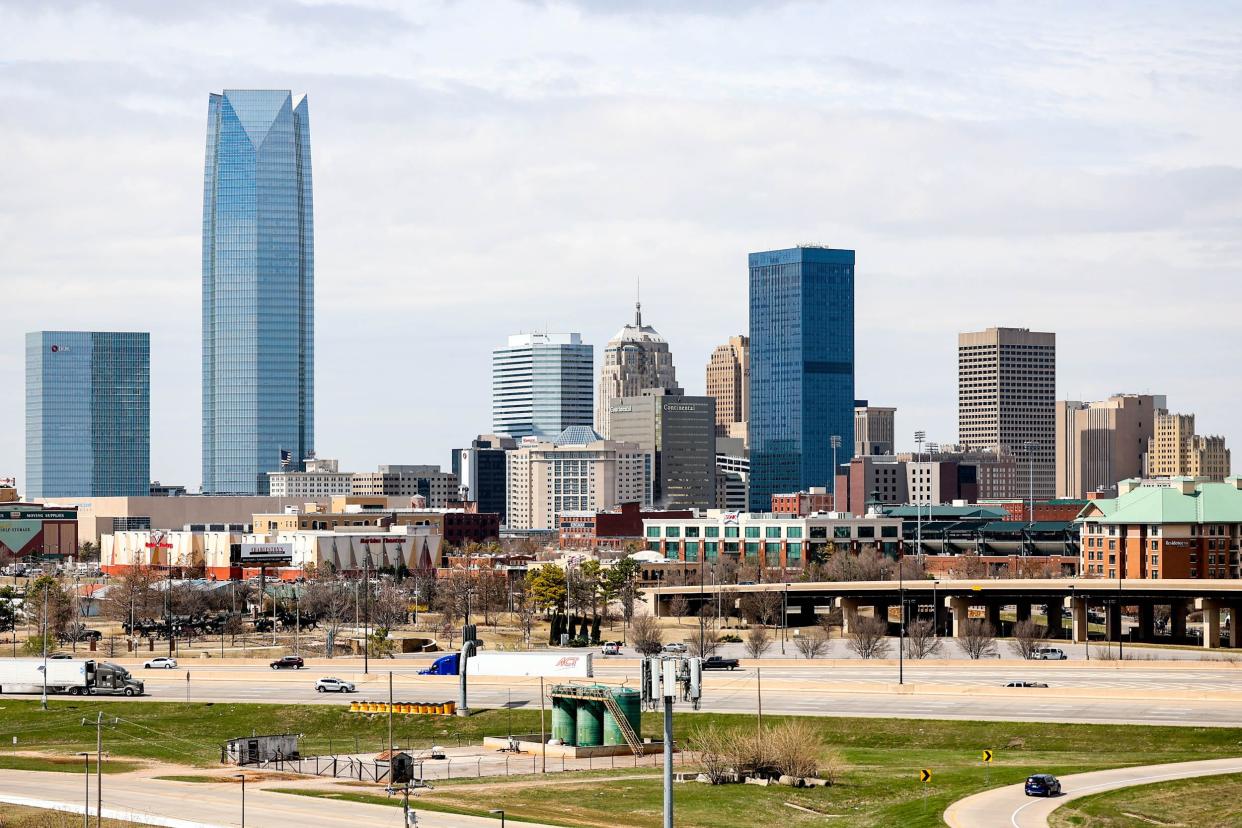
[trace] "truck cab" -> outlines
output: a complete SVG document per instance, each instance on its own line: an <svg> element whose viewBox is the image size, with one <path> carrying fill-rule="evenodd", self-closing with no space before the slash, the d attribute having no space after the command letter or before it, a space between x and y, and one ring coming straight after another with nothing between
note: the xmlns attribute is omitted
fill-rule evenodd
<svg viewBox="0 0 1242 828"><path fill-rule="evenodd" d="M140 696L144 694L145 687L143 682L134 678L128 670L118 665L108 662L87 661L87 676L89 692L93 694Z"/></svg>

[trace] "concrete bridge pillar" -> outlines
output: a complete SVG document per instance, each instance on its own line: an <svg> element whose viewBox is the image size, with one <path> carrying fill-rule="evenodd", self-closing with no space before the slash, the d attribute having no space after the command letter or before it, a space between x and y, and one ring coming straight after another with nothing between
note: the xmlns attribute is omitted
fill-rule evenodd
<svg viewBox="0 0 1242 828"><path fill-rule="evenodd" d="M1122 626L1121 620L1122 614L1122 606L1116 601L1105 604L1106 609L1107 639L1113 642L1118 642L1122 640L1121 636Z"/></svg>
<svg viewBox="0 0 1242 828"><path fill-rule="evenodd" d="M952 626L951 633L953 637L960 637L963 632L965 624L969 617L970 599L965 597L950 597L946 600L952 615Z"/></svg>
<svg viewBox="0 0 1242 828"><path fill-rule="evenodd" d="M1073 643L1087 643L1089 634L1089 625L1087 601L1085 597L1073 596L1071 600L1071 607L1073 634Z"/></svg>
<svg viewBox="0 0 1242 828"><path fill-rule="evenodd" d="M1149 602L1145 602L1138 605L1138 641L1150 642L1154 639L1155 633L1154 614L1154 605Z"/></svg>
<svg viewBox="0 0 1242 828"><path fill-rule="evenodd" d="M1189 606L1186 601L1176 599L1170 602L1170 631L1172 643L1183 643L1186 639L1186 623Z"/></svg>
<svg viewBox="0 0 1242 828"><path fill-rule="evenodd" d="M1028 621L1031 618L1032 606L1031 602L1022 602L1020 601L1015 604L1016 614L1016 622Z"/></svg>
<svg viewBox="0 0 1242 828"><path fill-rule="evenodd" d="M1049 637L1053 639L1060 639L1063 635L1063 615L1064 601L1061 599L1050 599L1046 606L1046 610L1047 628Z"/></svg>
<svg viewBox="0 0 1242 828"><path fill-rule="evenodd" d="M858 614L858 599L852 598L842 597L838 599L840 607L842 611L842 635L848 635L853 630Z"/></svg>
<svg viewBox="0 0 1242 828"><path fill-rule="evenodd" d="M1242 604L1234 603L1228 605L1229 617L1227 628L1229 635L1229 646L1234 649L1242 646L1240 639L1242 635Z"/></svg>
<svg viewBox="0 0 1242 828"><path fill-rule="evenodd" d="M990 602L986 604L986 619L991 625L996 635L1000 635L1001 631L1001 603Z"/></svg>
<svg viewBox="0 0 1242 828"><path fill-rule="evenodd" d="M1218 648L1220 643L1220 611L1222 604L1218 600L1205 598L1200 601L1203 615L1203 632L1202 643L1205 648Z"/></svg>
<svg viewBox="0 0 1242 828"><path fill-rule="evenodd" d="M939 602L932 603L932 620L934 627L934 635L939 636L946 634L946 622L948 618L944 604Z"/></svg>

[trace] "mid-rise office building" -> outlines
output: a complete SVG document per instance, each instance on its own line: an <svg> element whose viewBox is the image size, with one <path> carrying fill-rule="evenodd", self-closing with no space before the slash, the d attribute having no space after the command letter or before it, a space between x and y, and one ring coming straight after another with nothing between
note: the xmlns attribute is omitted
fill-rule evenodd
<svg viewBox="0 0 1242 828"><path fill-rule="evenodd" d="M1199 435L1195 433L1195 418L1193 414L1171 414L1163 411L1155 416L1153 434L1148 444L1147 473L1149 477L1186 477L1213 480L1222 480L1231 474L1231 455L1226 446L1224 437Z"/></svg>
<svg viewBox="0 0 1242 828"><path fill-rule="evenodd" d="M31 499L59 497L122 496L147 495L150 483L150 336L144 332L76 332L42 331L26 334L26 496Z"/></svg>
<svg viewBox="0 0 1242 828"><path fill-rule="evenodd" d="M628 502L651 504L651 479L654 462L652 455L635 444L605 440L589 426L570 427L552 440L524 444L506 455L507 527L512 530L556 530L557 515L563 512L603 511Z"/></svg>
<svg viewBox="0 0 1242 828"><path fill-rule="evenodd" d="M411 498L417 496L424 498L426 507L441 508L460 499L460 484L456 475L450 472L443 472L438 465L380 465L377 472L357 472L352 475L350 494L358 496L377 496Z"/></svg>
<svg viewBox="0 0 1242 828"><path fill-rule="evenodd" d="M727 343L717 346L710 357L706 370L706 394L716 400L716 432L718 437L731 437L746 440L750 405L750 345L749 336L731 336Z"/></svg>
<svg viewBox="0 0 1242 828"><path fill-rule="evenodd" d="M492 404L494 434L511 437L554 437L568 427L581 425L590 426L593 418L593 347L582 342L579 333L531 333L510 336L506 345L493 350Z"/></svg>
<svg viewBox="0 0 1242 828"><path fill-rule="evenodd" d="M655 507L674 509L714 507L716 498L715 421L714 400L710 397L691 397L668 393L661 389L649 389L641 395L614 399L609 408L612 434L616 440L635 444L654 457L653 495Z"/></svg>
<svg viewBox="0 0 1242 828"><path fill-rule="evenodd" d="M641 303L636 303L634 323L625 325L607 344L604 352L595 402L596 409L594 421L596 431L607 439L612 438L609 416L610 407L615 399L639 395L648 389L657 389L676 394L681 393L668 343L653 327L642 323Z"/></svg>
<svg viewBox="0 0 1242 828"><path fill-rule="evenodd" d="M286 471L269 473L269 492L272 497L295 497L311 499L320 499L328 497L350 495L353 490L353 472L339 472L339 463L336 459L313 458L305 461L305 471Z"/></svg>
<svg viewBox="0 0 1242 828"><path fill-rule="evenodd" d="M269 474L314 455L314 280L312 185L307 97L294 100L289 90L227 90L209 97L203 213L202 302L202 460L204 493L268 494Z"/></svg>
<svg viewBox="0 0 1242 828"><path fill-rule="evenodd" d="M854 425L854 456L895 454L895 408L871 406L866 400L860 400L855 402Z"/></svg>
<svg viewBox="0 0 1242 828"><path fill-rule="evenodd" d="M834 484L832 436L841 438L837 462L849 462L853 447L854 389L854 301L855 251L805 246L791 249L754 253L749 256L749 311L751 362L749 439L751 474L749 499L752 512L769 509L772 494Z"/></svg>
<svg viewBox="0 0 1242 828"><path fill-rule="evenodd" d="M1168 407L1164 395L1117 394L1102 402L1056 401L1056 495L1060 498L1081 498L1093 493L1115 493L1118 481L1143 476L1149 441L1153 437L1155 420Z"/></svg>
<svg viewBox="0 0 1242 828"><path fill-rule="evenodd" d="M513 438L496 435L481 435L471 442L470 448L454 449L451 470L458 478L463 498L476 503L479 512L492 512L500 514L502 524L505 520L506 498L506 476L505 457L507 452L517 448L517 443Z"/></svg>
<svg viewBox="0 0 1242 828"><path fill-rule="evenodd" d="M1055 406L1056 354L1055 334L1015 328L990 328L984 331L961 333L958 337L959 442L969 449L1011 453L1020 460L1029 478L1022 481L1022 487L997 496L1003 497L1027 496L1032 481L1035 499L1050 499L1055 493L1055 449L1056 439Z"/></svg>
<svg viewBox="0 0 1242 828"><path fill-rule="evenodd" d="M715 508L726 511L745 512L748 507L749 477L749 459L743 437L716 437L716 499Z"/></svg>

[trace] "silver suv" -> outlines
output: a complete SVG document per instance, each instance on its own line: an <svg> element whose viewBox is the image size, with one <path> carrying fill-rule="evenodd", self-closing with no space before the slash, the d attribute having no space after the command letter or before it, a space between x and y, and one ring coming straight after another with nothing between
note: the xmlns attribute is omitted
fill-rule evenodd
<svg viewBox="0 0 1242 828"><path fill-rule="evenodd" d="M329 692L350 693L355 692L355 684L336 678L321 678L316 683L315 688L317 692Z"/></svg>

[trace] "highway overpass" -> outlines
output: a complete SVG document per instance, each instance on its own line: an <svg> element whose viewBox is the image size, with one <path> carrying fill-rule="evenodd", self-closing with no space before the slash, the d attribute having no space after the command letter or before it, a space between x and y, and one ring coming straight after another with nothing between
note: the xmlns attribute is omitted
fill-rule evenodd
<svg viewBox="0 0 1242 828"><path fill-rule="evenodd" d="M821 614L840 608L846 633L860 613L897 620L904 599L907 622L920 618L933 619L941 635L956 636L969 618L987 618L999 632L1007 631L1007 622L1002 622L1002 609L1013 606L1017 622L1031 617L1034 607L1046 616L1050 637L1086 642L1092 622L1105 624L1105 639L1121 640L1123 614L1127 618L1126 641L1161 643L1201 643L1207 647L1222 647L1222 632L1227 633L1227 647L1242 644L1242 579L1116 580L1076 578L1072 579L1009 579L824 582L779 582L748 584L698 584L656 587L644 591L655 615L668 615L674 595L685 596L689 614L697 615L701 606L711 602L725 615L737 613L753 619L759 602L745 596L765 592L773 604L779 594L781 604L772 615L778 620L785 608L789 626L812 626ZM1197 610L1203 613L1202 638L1187 635L1186 617ZM1156 611L1168 607L1168 614Z"/></svg>

